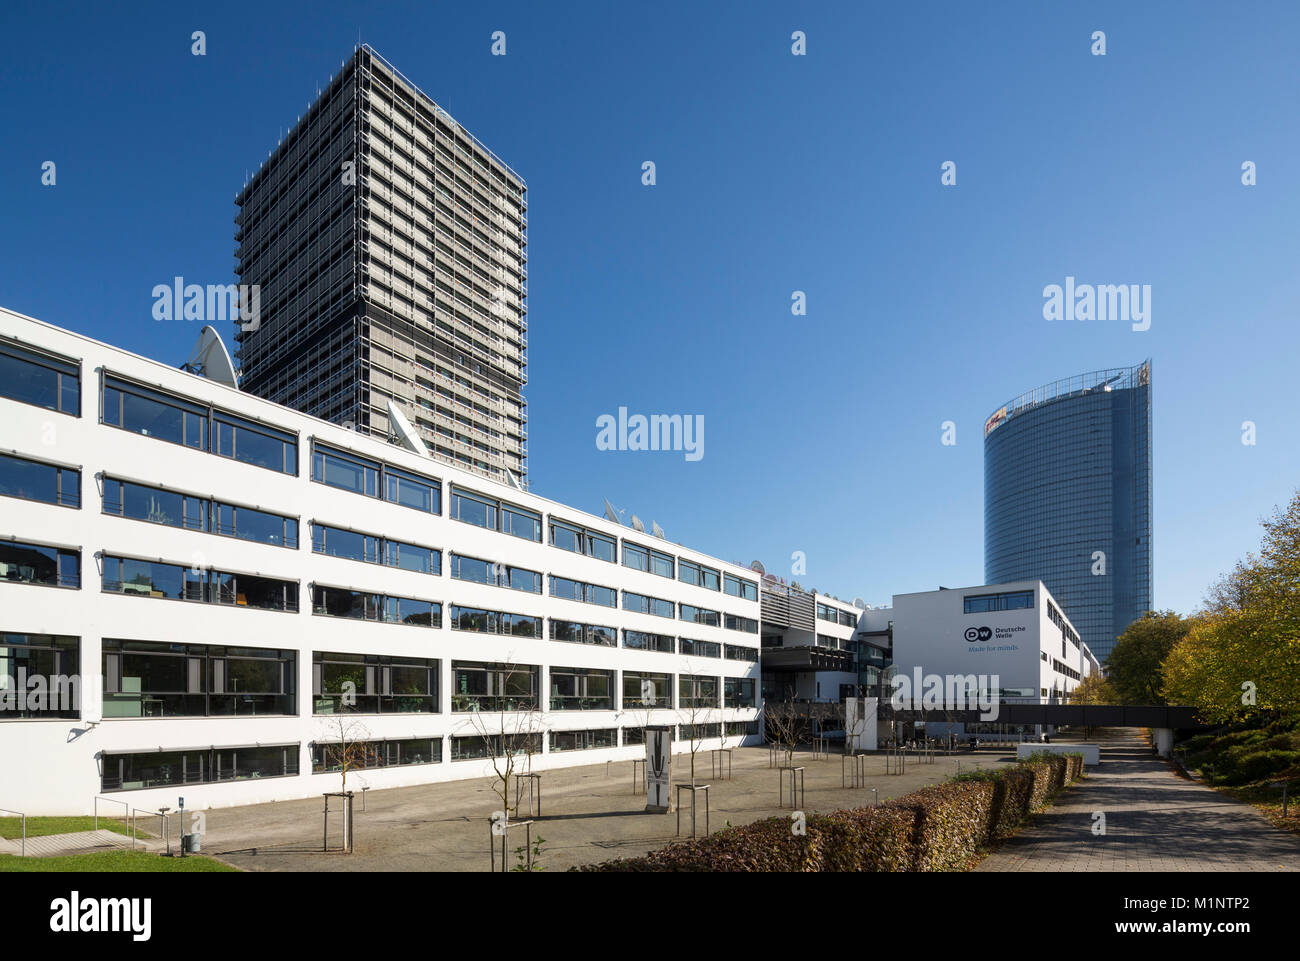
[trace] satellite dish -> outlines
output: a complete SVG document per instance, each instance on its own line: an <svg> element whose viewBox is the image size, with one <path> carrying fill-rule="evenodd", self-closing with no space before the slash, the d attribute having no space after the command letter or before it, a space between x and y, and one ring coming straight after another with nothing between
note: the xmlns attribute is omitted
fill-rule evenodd
<svg viewBox="0 0 1300 961"><path fill-rule="evenodd" d="M238 388L238 380L229 354L220 336L212 326L204 326L195 348L189 360L180 368L230 387Z"/></svg>
<svg viewBox="0 0 1300 961"><path fill-rule="evenodd" d="M519 480L512 471L506 468L505 471L508 484L518 490L523 490L522 486Z"/></svg>
<svg viewBox="0 0 1300 961"><path fill-rule="evenodd" d="M760 561L754 560L750 565L749 569L754 572L761 575L766 574L765 567Z"/></svg>
<svg viewBox="0 0 1300 961"><path fill-rule="evenodd" d="M391 432L401 446L424 457L429 457L427 449L422 440L392 399L388 400L388 413Z"/></svg>
<svg viewBox="0 0 1300 961"><path fill-rule="evenodd" d="M631 525L636 531L644 533L645 529L644 524L634 513L631 518Z"/></svg>
<svg viewBox="0 0 1300 961"><path fill-rule="evenodd" d="M869 609L869 606L865 604L864 600L860 597L855 597L853 601L853 605L856 609L863 610Z"/></svg>
<svg viewBox="0 0 1300 961"><path fill-rule="evenodd" d="M775 585L777 582L777 577L772 574L768 573L763 575L762 579L765 585Z"/></svg>
<svg viewBox="0 0 1300 961"><path fill-rule="evenodd" d="M652 532L655 537L662 539L666 539L666 536L662 528L656 522L652 520Z"/></svg>
<svg viewBox="0 0 1300 961"><path fill-rule="evenodd" d="M610 502L606 499L604 499L604 514L607 519L617 524L621 523L616 510Z"/></svg>

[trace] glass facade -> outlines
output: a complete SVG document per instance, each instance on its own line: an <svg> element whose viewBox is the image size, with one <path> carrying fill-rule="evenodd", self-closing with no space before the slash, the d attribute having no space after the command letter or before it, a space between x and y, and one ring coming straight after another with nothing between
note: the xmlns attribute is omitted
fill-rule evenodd
<svg viewBox="0 0 1300 961"><path fill-rule="evenodd" d="M1041 579L1099 660L1105 662L1119 633L1151 607L1151 376L1149 360L1138 367L1092 372L1028 392L995 412L985 424L985 581L991 583Z"/></svg>

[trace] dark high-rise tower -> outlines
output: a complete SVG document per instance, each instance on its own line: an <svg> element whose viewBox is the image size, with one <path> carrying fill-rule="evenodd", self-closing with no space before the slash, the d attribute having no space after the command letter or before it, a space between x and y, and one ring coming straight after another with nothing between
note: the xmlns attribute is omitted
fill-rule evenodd
<svg viewBox="0 0 1300 961"><path fill-rule="evenodd" d="M1097 371L1049 384L1013 399L993 413L985 423L985 580L990 584L1039 578L1065 608L1065 612L1099 660L1106 662L1117 635L1152 606L1151 539L1151 369L1149 360L1138 367Z"/></svg>
<svg viewBox="0 0 1300 961"><path fill-rule="evenodd" d="M527 285L527 192L520 177L372 49L361 45L237 196L237 272L240 283L260 286L260 327L237 331L243 390L380 437L392 434L387 404L393 400L434 455L502 481L526 475Z"/></svg>

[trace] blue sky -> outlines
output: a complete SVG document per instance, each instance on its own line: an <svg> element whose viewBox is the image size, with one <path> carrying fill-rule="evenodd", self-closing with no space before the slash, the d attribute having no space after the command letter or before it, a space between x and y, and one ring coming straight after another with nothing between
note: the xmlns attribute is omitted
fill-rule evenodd
<svg viewBox="0 0 1300 961"><path fill-rule="evenodd" d="M202 284L233 280L233 196L361 36L515 168L529 183L530 474L535 492L599 513L602 498L663 525L671 539L789 577L792 551L807 555L806 586L879 604L895 593L983 581L983 419L1008 398L1058 377L1153 359L1155 604L1190 611L1211 581L1259 541L1258 518L1291 496L1300 475L1297 188L1300 10L1293 4L1131 4L600 3L311 4L7 5L0 19L8 50L0 65L1 305L165 361L182 363L198 334L195 324L153 321L151 289L177 275ZM597 450L595 418L618 410L704 415L705 457ZM1091 284L1151 284L1152 326L1142 333L1119 321L1044 321L1042 288L1070 276ZM1106 31L1107 56L1089 55L1092 31ZM791 316L791 291L807 292L807 316ZM957 186L940 186L940 164L957 163ZM190 55L192 31L206 32L207 56ZM507 56L490 55L492 31L506 32ZM791 56L792 31L807 33L807 56ZM41 186L43 161L57 162L57 186ZM656 162L657 185L641 185L642 161ZM1241 185L1242 162L1257 164L1257 186ZM957 423L957 445L939 443L946 420ZM1257 444L1241 444L1244 420L1256 422Z"/></svg>

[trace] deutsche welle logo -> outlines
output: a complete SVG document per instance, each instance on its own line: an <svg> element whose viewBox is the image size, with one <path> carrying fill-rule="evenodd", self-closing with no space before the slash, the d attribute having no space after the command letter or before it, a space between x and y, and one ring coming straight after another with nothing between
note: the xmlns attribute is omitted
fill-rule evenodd
<svg viewBox="0 0 1300 961"><path fill-rule="evenodd" d="M985 642L989 641L992 637L993 632L991 628L985 626L983 627L971 627L966 629L964 633L965 641L970 643Z"/></svg>

